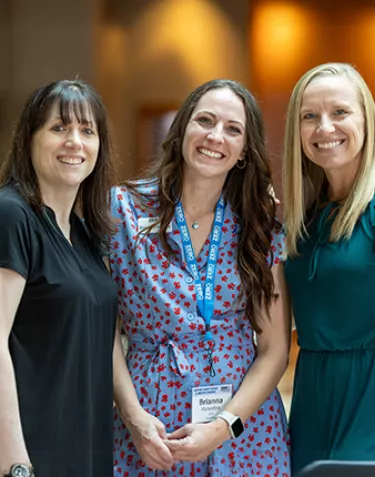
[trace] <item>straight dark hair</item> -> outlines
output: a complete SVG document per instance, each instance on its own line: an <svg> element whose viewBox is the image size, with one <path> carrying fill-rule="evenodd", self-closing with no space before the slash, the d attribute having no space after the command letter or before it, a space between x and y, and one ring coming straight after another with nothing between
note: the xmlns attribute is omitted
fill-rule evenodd
<svg viewBox="0 0 375 477"><path fill-rule="evenodd" d="M141 187L144 191L145 182L154 186L155 195L142 193L136 182L126 180L125 185L146 207L157 203L160 227L159 238L169 257L173 256L173 251L168 241L167 228L173 218L176 202L182 197L183 167L182 144L186 128L194 110L201 98L210 90L227 88L239 97L243 103L246 115L245 151L243 157L245 162L243 168L233 167L227 176L223 191L225 200L231 205L233 212L239 216L241 228L237 253L237 264L246 299L245 313L256 332L261 333L260 318L263 305L268 310L274 298L274 283L271 267L273 256L271 244L273 228L277 226L275 201L270 194L272 182L269 160L266 152L263 119L259 106L250 92L240 84L234 81L225 79L216 79L201 85L189 95L177 113L162 147L161 158L143 179Z"/></svg>
<svg viewBox="0 0 375 477"><path fill-rule="evenodd" d="M36 211L41 212L44 205L37 177L31 159L31 143L33 136L47 121L54 105L58 104L60 116L63 124L67 125L71 123L74 117L81 123L89 123L88 113L96 123L100 144L97 161L93 170L80 186L76 201L84 218L87 230L95 246L103 252L108 249L108 236L114 232L114 226L110 213L110 191L115 182L113 159L113 150L106 111L102 101L99 95L92 86L80 79L73 80L58 80L42 86L31 94L21 114L14 133L10 153L2 165L0 172L0 186L14 185L25 199Z"/></svg>

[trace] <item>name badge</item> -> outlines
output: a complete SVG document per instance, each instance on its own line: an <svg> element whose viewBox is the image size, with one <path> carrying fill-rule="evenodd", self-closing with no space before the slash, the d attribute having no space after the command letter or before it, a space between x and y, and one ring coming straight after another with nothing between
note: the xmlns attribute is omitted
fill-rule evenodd
<svg viewBox="0 0 375 477"><path fill-rule="evenodd" d="M194 387L192 390L192 423L203 423L212 421L225 407L232 397L232 384L227 385L220 385L210 386Z"/></svg>
<svg viewBox="0 0 375 477"><path fill-rule="evenodd" d="M156 224L160 218L156 217L143 217L138 219L138 233L142 233L145 229L151 226L153 226L151 230L150 229L150 233L158 233L160 230L160 224ZM167 228L167 233L173 232L172 231L172 223L170 223Z"/></svg>

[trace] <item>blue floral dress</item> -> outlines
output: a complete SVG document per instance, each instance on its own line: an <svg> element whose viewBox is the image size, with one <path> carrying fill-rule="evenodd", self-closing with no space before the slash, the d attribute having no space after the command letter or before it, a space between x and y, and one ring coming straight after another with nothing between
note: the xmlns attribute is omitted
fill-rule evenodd
<svg viewBox="0 0 375 477"><path fill-rule="evenodd" d="M113 214L118 221L117 230L112 242L111 269L118 288L119 307L123 325L129 344L127 363L141 404L146 411L158 417L169 433L191 422L192 387L197 386L224 384L232 384L234 393L257 355L252 327L244 315L244 302L240 299L241 285L236 263L236 251L238 243L239 220L227 204L225 211L215 285L214 316L210 324L216 344L213 356L216 376L211 378L208 358L203 346L204 321L197 313L194 280L185 262L179 229L174 219L169 236L175 255L169 264L156 233L138 241L138 219L152 215L136 205L128 191L121 186L113 190ZM145 466L136 450L131 437L116 409L114 413L114 477L158 477L167 476L224 477L235 476L289 477L290 471L287 426L280 394L275 390L261 407L245 424L245 431L239 438L227 441L204 461L194 463L178 461L170 471L153 470ZM208 239L197 259L201 280L205 280L205 269L210 243ZM275 232L273 241L274 263L279 262L283 241L282 233Z"/></svg>

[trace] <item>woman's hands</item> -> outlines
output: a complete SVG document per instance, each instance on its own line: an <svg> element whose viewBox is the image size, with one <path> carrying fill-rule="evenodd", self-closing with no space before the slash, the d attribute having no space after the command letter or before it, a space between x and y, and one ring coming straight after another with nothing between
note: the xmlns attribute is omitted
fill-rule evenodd
<svg viewBox="0 0 375 477"><path fill-rule="evenodd" d="M174 462L171 452L165 444L163 440L167 438L165 427L159 419L151 415L142 408L139 402L123 353L119 328L117 328L114 346L113 357L114 393L118 411L131 435L138 452L144 463L151 468L161 470L170 470Z"/></svg>
<svg viewBox="0 0 375 477"><path fill-rule="evenodd" d="M132 435L133 441L141 458L146 465L154 469L163 470L170 470L174 462L174 459L170 450L165 443L167 436L165 427L161 421L140 408L132 417L124 423Z"/></svg>
<svg viewBox="0 0 375 477"><path fill-rule="evenodd" d="M164 440L165 444L170 450L175 461L186 461L197 462L205 459L228 439L230 438L230 434L227 423L223 420L219 418L209 423L201 424L188 424L168 435L168 440Z"/></svg>
<svg viewBox="0 0 375 477"><path fill-rule="evenodd" d="M170 470L176 461L187 461L196 462L204 460L215 450L231 437L227 424L224 420L220 419L204 424L188 424L169 434L166 433L165 427L161 421L140 408L132 418L125 423L132 436L133 441L141 458L146 465L151 468L161 470Z"/></svg>

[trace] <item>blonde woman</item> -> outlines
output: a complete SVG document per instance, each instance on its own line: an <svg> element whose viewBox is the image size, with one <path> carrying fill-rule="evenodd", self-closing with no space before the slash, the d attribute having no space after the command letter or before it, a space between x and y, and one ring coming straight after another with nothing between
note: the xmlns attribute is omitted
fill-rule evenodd
<svg viewBox="0 0 375 477"><path fill-rule="evenodd" d="M375 169L374 132L375 110L373 98L364 80L351 65L339 63L319 65L305 74L297 83L291 97L287 118L284 165L285 185L285 223L287 234L287 259L285 270L301 349L297 365L291 413L292 464L294 475L307 464L317 459L358 460L375 460L375 415L373 408L375 389L375 309L373 301L375 290Z"/></svg>

